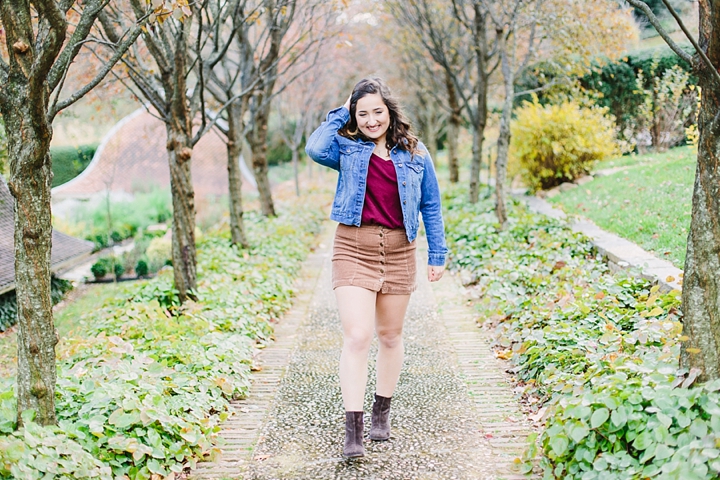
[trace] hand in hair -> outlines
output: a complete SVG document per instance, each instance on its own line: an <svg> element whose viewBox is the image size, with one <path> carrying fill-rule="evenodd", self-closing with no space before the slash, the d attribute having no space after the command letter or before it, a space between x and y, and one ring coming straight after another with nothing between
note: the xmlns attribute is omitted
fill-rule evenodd
<svg viewBox="0 0 720 480"><path fill-rule="evenodd" d="M352 92L348 97L344 105L344 107L349 111L350 109L350 105L352 96Z"/></svg>

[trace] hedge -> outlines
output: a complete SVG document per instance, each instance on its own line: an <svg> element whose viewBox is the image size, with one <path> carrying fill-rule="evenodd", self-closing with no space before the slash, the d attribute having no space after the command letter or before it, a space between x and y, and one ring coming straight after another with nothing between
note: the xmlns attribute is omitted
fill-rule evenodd
<svg viewBox="0 0 720 480"><path fill-rule="evenodd" d="M591 73L578 79L581 86L587 90L599 93L595 102L599 107L607 107L616 120L621 130L629 122L638 116L638 111L643 100L642 95L637 92L638 88L636 81L637 73L641 70L646 73L644 89L651 89L652 76L648 75L656 61L655 76L660 76L666 70L676 65L691 73L690 84L697 85L697 79L689 63L678 57L667 45L634 51L618 62L604 64ZM553 66L550 62L540 62L525 69L520 76L516 88L518 92L535 89L551 81L556 75ZM541 104L551 103L546 91L541 91L536 93ZM516 105L520 105L525 101L532 101L531 95L521 95L516 98ZM682 45L689 52L692 47L688 45Z"/></svg>
<svg viewBox="0 0 720 480"><path fill-rule="evenodd" d="M98 146L94 145L83 145L76 147L71 146L55 147L51 147L53 179L52 186L54 187L66 183L76 177L85 170L91 161Z"/></svg>

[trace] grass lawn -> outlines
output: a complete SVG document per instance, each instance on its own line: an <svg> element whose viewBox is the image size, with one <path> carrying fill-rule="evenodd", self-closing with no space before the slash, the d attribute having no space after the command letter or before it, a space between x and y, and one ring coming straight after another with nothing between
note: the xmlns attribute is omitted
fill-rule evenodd
<svg viewBox="0 0 720 480"><path fill-rule="evenodd" d="M105 283L101 284L92 284L82 287L81 291L70 291L67 297L70 301L65 301L57 306L54 315L55 325L61 340L70 334L76 326L76 320L86 312L97 310L104 305L106 301L115 297L122 286L120 284ZM16 367L17 348L16 337L16 326L10 331L0 337L0 377L14 376Z"/></svg>
<svg viewBox="0 0 720 480"><path fill-rule="evenodd" d="M549 199L569 214L578 214L590 219L602 228L634 242L659 257L667 259L681 269L684 265L688 230L690 222L692 192L695 175L696 152L689 147L680 147L661 154L649 154L624 157L599 164L598 169L623 166L627 169L607 176L599 177L587 184Z"/></svg>

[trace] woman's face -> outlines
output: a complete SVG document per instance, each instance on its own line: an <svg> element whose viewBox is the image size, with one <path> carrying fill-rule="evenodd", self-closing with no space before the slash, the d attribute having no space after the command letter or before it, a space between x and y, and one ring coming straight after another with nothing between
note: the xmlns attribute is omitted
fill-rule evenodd
<svg viewBox="0 0 720 480"><path fill-rule="evenodd" d="M357 125L360 131L367 137L377 143L384 139L390 123L390 118L389 111L380 94L376 93L365 95L357 101L355 113Z"/></svg>

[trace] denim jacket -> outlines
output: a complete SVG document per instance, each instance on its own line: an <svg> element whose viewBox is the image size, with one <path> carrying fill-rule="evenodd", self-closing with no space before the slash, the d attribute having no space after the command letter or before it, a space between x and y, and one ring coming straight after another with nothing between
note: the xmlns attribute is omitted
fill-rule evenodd
<svg viewBox="0 0 720 480"><path fill-rule="evenodd" d="M354 141L336 133L349 121L349 112L344 106L329 112L326 120L312 133L305 148L306 152L315 162L339 171L338 181L330 218L342 224L360 226L364 201L369 160L375 146L373 142L360 140ZM444 266L447 252L441 207L439 187L432 160L426 148L420 143L418 148L426 153L412 155L406 150L395 147L390 150L390 157L396 170L404 224L409 243L416 238L419 225L419 214L422 214L429 246L428 265Z"/></svg>

